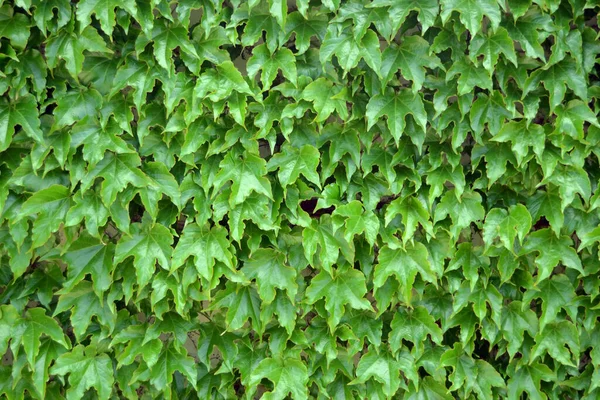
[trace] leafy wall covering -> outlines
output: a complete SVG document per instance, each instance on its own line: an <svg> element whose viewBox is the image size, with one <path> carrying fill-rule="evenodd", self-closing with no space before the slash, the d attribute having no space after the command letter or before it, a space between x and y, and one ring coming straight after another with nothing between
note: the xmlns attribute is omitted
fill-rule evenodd
<svg viewBox="0 0 600 400"><path fill-rule="evenodd" d="M0 355L0 394L1 398L346 399L600 399L600 189L600 129L599 2L592 0L178 0L0 0Z"/></svg>

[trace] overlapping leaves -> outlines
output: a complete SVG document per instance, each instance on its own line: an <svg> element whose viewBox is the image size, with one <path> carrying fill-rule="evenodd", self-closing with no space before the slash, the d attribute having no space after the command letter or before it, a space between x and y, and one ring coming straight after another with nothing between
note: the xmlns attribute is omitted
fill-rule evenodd
<svg viewBox="0 0 600 400"><path fill-rule="evenodd" d="M88 0L0 0L0 354L0 395L9 399L58 397L139 398L380 398L433 399L470 398L595 399L600 397L599 251L600 107L598 3L591 1L397 0L252 1Z"/></svg>

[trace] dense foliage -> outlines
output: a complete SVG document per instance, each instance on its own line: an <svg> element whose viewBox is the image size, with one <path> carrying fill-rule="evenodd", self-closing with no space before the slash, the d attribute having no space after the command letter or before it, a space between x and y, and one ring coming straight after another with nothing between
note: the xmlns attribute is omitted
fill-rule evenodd
<svg viewBox="0 0 600 400"><path fill-rule="evenodd" d="M600 188L600 137L599 4L592 0L251 0L0 0L0 355L0 398L33 398L368 399L600 399Z"/></svg>

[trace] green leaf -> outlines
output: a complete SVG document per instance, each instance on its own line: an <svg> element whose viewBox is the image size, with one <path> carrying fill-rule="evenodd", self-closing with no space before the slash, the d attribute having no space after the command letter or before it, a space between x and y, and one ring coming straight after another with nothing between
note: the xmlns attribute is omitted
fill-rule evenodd
<svg viewBox="0 0 600 400"><path fill-rule="evenodd" d="M59 185L53 185L45 189L38 191L34 194L22 204L19 216L20 219L35 214L37 215L33 225L32 233L33 247L41 247L51 236L51 234L57 231L64 220L70 207L71 201L71 193L67 187Z"/></svg>
<svg viewBox="0 0 600 400"><path fill-rule="evenodd" d="M158 391L163 391L167 397L170 397L171 388L170 388L175 372L177 371L184 375L192 386L196 387L196 382L197 372L194 359L188 356L185 351L176 347L172 340L167 344L163 345L163 348L156 363L150 368L149 381Z"/></svg>
<svg viewBox="0 0 600 400"><path fill-rule="evenodd" d="M0 38L5 38L9 39L12 45L18 49L22 49L26 47L30 34L30 25L28 17L21 13L14 13L14 9L8 5L0 7Z"/></svg>
<svg viewBox="0 0 600 400"><path fill-rule="evenodd" d="M368 300L364 298L367 292L364 275L360 271L353 269L343 267L334 271L333 277L327 272L323 270L311 280L311 284L306 290L306 300L309 304L313 304L321 298L325 298L325 307L329 314L327 320L331 331L334 332L345 312L347 305L354 309L371 310L372 308Z"/></svg>
<svg viewBox="0 0 600 400"><path fill-rule="evenodd" d="M100 194L103 202L107 207L114 203L118 194L122 192L130 184L135 187L140 188L154 184L149 179L139 168L141 161L137 154L114 154L109 152L101 161L82 178L82 184L81 189L84 193L91 186L98 177L104 178L101 185Z"/></svg>
<svg viewBox="0 0 600 400"><path fill-rule="evenodd" d="M213 270L216 261L220 261L231 269L234 269L234 260L226 230L219 226L211 228L201 227L195 224L188 224L184 229L172 255L172 269L179 268L184 263L187 258L194 255L195 265L199 275L210 281L213 275Z"/></svg>
<svg viewBox="0 0 600 400"><path fill-rule="evenodd" d="M305 87L302 93L302 98L312 102L317 115L316 121L319 122L325 121L335 110L338 114L342 119L348 118L348 112L346 103L343 97L346 89L340 89L330 81L324 78L319 78Z"/></svg>
<svg viewBox="0 0 600 400"><path fill-rule="evenodd" d="M103 39L93 27L89 26L77 35L64 29L61 30L59 35L53 35L49 37L45 52L47 62L49 69L55 69L59 64L59 59L63 60L68 71L73 78L77 79L83 68L84 56L83 51L91 51L107 53L113 53L106 45Z"/></svg>
<svg viewBox="0 0 600 400"><path fill-rule="evenodd" d="M270 392L265 393L265 398L280 399L287 397L290 392L294 399L308 399L307 383L309 379L307 367L299 357L292 353L290 356L286 356L273 358L264 358L251 373L248 386L254 389L264 377L274 383L274 390Z"/></svg>
<svg viewBox="0 0 600 400"><path fill-rule="evenodd" d="M294 12L288 15L286 23L286 40L290 38L293 34L295 38L295 45L297 49L297 56L304 53L310 48L310 41L312 37L316 37L321 41L322 41L327 31L328 19L323 15L308 15L307 18L298 12Z"/></svg>
<svg viewBox="0 0 600 400"><path fill-rule="evenodd" d="M496 208L491 210L487 215L485 221L483 235L483 239L488 247L493 244L495 238L500 236L500 241L508 250L513 251L515 238L519 238L520 245L531 228L532 224L532 220L528 210L523 204L510 207L508 211Z"/></svg>
<svg viewBox="0 0 600 400"><path fill-rule="evenodd" d="M532 351L530 364L546 352L554 359L564 365L578 366L579 361L580 349L579 338L579 334L575 325L567 321L562 321L549 324L534 338L536 343L531 350ZM568 346L569 350L565 347Z"/></svg>
<svg viewBox="0 0 600 400"><path fill-rule="evenodd" d="M577 306L575 300L575 290L572 284L565 275L555 275L554 277L541 281L535 289L530 289L526 292L523 300L524 304L534 298L542 298L542 312L539 321L540 332L547 324L555 320L560 310L565 309L569 315L574 318L577 313Z"/></svg>
<svg viewBox="0 0 600 400"><path fill-rule="evenodd" d="M260 298L256 290L250 286L239 286L230 281L225 289L220 291L209 308L213 309L226 308L227 310L225 317L228 331L234 331L242 328L248 320L252 320L251 324L252 328L258 332L262 332L263 328L260 316Z"/></svg>
<svg viewBox="0 0 600 400"><path fill-rule="evenodd" d="M502 335L507 342L507 349L511 359L520 349L524 340L524 333L528 332L529 336L534 337L538 329L538 324L537 317L533 311L527 308L519 301L513 301L502 309L501 326L500 326Z"/></svg>
<svg viewBox="0 0 600 400"><path fill-rule="evenodd" d="M264 304L270 304L275 298L275 287L286 291L293 303L299 286L296 283L296 271L291 267L285 264L285 255L272 249L259 249L252 254L248 261L244 262L244 266L241 271L250 279L256 280L259 294Z"/></svg>
<svg viewBox="0 0 600 400"><path fill-rule="evenodd" d="M452 12L455 11L460 14L460 20L473 36L480 32L484 15L488 18L491 25L492 31L496 31L501 20L501 15L498 3L494 0L485 0L481 1L471 0L443 0L441 3L441 19L444 24L447 22Z"/></svg>
<svg viewBox="0 0 600 400"><path fill-rule="evenodd" d="M442 344L443 332L437 324L434 319L425 308L421 306L417 306L414 310L400 309L396 312L390 326L391 330L389 340L392 351L397 352L401 349L403 340L412 342L414 346L411 352L418 358L421 356L424 350L424 344L428 335L435 344Z"/></svg>
<svg viewBox="0 0 600 400"><path fill-rule="evenodd" d="M438 57L430 55L429 43L424 39L418 36L407 36L399 46L393 44L385 49L382 56L382 69L381 74L383 78L382 82L383 86L393 79L396 73L400 70L403 78L413 82L412 88L414 93L421 90L426 77L426 68L433 69L437 68L444 69Z"/></svg>
<svg viewBox="0 0 600 400"><path fill-rule="evenodd" d="M68 249L63 258L68 267L67 270L67 281L63 283L64 290L71 290L74 286L80 282L89 274L92 278L94 291L99 298L110 288L113 276L112 275L114 268L113 259L115 252L115 246L112 244L104 244L99 240L88 235L84 234L79 237Z"/></svg>
<svg viewBox="0 0 600 400"><path fill-rule="evenodd" d="M483 68L481 68L466 59L460 59L451 66L448 70L446 76L446 82L448 82L457 75L459 75L458 79L457 94L461 96L474 91L475 87L492 91L493 87L492 79L490 73Z"/></svg>
<svg viewBox="0 0 600 400"><path fill-rule="evenodd" d="M370 130L381 117L387 116L387 125L393 138L398 142L404 132L406 125L405 119L408 114L412 115L417 123L425 133L427 126L427 117L420 94L411 92L403 88L399 93L392 95L385 95L379 94L372 97L367 105L367 109L366 113L368 124Z"/></svg>
<svg viewBox="0 0 600 400"><path fill-rule="evenodd" d="M451 190L443 196L434 213L434 224L448 217L452 220L451 232L454 238L457 238L462 230L470 226L471 223L483 220L485 215L485 210L481 204L482 202L481 196L476 192L465 192L459 200Z"/></svg>
<svg viewBox="0 0 600 400"><path fill-rule="evenodd" d="M219 165L219 172L214 179L213 186L218 191L226 182L231 181L231 194L229 200L232 207L245 201L249 196L253 192L272 198L271 184L265 175L267 170L265 160L256 155L250 153L246 153L241 156L235 156L232 152L228 154Z"/></svg>
<svg viewBox="0 0 600 400"><path fill-rule="evenodd" d="M548 228L535 231L529 234L520 253L523 254L528 254L532 252L538 252L539 256L534 259L538 267L537 282L547 279L551 274L554 268L560 263L565 266L576 270L585 275L581 262L575 250L572 246L573 242L570 237L564 236L556 237Z"/></svg>
<svg viewBox="0 0 600 400"><path fill-rule="evenodd" d="M37 103L32 95L28 94L13 102L0 101L0 151L4 151L9 148L12 141L16 125L20 126L26 134L37 142L44 143L43 133L40 128L40 122L38 116Z"/></svg>
<svg viewBox="0 0 600 400"><path fill-rule="evenodd" d="M501 53L516 67L518 66L516 52L515 54L514 43L505 28L499 28L494 32L488 31L486 35L480 34L474 37L469 46L469 55L474 64L479 56L483 56L483 60L482 64L486 70L493 72Z"/></svg>
<svg viewBox="0 0 600 400"><path fill-rule="evenodd" d="M42 335L46 335L56 342L60 344L66 349L70 349L70 343L55 319L46 315L46 311L41 308L31 308L27 310L24 318L19 318L16 322L12 330L13 341L11 347L14 355L18 354L17 346L20 343L25 351L28 363L34 371L35 369L35 360L37 359L40 349L40 340Z"/></svg>
<svg viewBox="0 0 600 400"><path fill-rule="evenodd" d="M319 50L319 57L322 65L326 64L335 55L345 74L358 65L358 63L362 58L374 72L379 75L381 70L381 53L379 47L379 40L376 34L372 30L368 29L362 38L358 39L346 31L339 33L335 33L335 30L329 29Z"/></svg>
<svg viewBox="0 0 600 400"><path fill-rule="evenodd" d="M136 42L136 52L145 47L148 42L153 42L154 51L154 55L159 65L166 70L172 70L172 56L173 50L177 47L182 51L191 56L198 58L199 56L195 48L189 40L187 31L184 27L167 23L163 19L159 19L153 28L151 33L148 37L140 36Z"/></svg>
<svg viewBox="0 0 600 400"><path fill-rule="evenodd" d="M428 256L427 248L421 243L414 243L416 244L407 245L403 248L393 249L385 245L380 251L378 259L379 263L375 266L373 282L375 288L375 292L384 285L388 277L395 276L400 284L400 289L404 300L407 304L411 304L413 286L418 273L425 281L433 283L436 282L436 276L432 269Z"/></svg>
<svg viewBox="0 0 600 400"><path fill-rule="evenodd" d="M426 207L419 198L412 196L405 196L407 197L394 199L386 209L385 218L385 224L389 225L392 220L400 213L405 228L402 233L402 241L406 243L414 240L414 235L419 225L431 236L434 237L433 227L430 219L430 215Z"/></svg>
<svg viewBox="0 0 600 400"><path fill-rule="evenodd" d="M544 191L538 191L528 199L527 206L534 222L539 220L543 216L548 220L554 233L558 236L564 223L564 216L561 211L561 199L557 193L549 187Z"/></svg>
<svg viewBox="0 0 600 400"><path fill-rule="evenodd" d="M94 293L92 284L84 280L70 290L60 294L59 300L53 315L55 316L70 309L71 313L70 318L73 330L77 338L81 338L87 330L93 317L96 316L99 322L110 329L114 328L114 318L115 316L111 307Z"/></svg>
<svg viewBox="0 0 600 400"><path fill-rule="evenodd" d="M527 95L531 91L538 87L541 81L549 93L549 99L551 111L563 102L568 87L572 91L582 100L587 101L587 90L586 81L580 67L570 58L564 60L545 69L539 69L531 73L525 84L523 96Z"/></svg>
<svg viewBox="0 0 600 400"><path fill-rule="evenodd" d="M129 257L134 257L134 265L136 272L139 287L142 288L149 283L155 271L155 264L158 263L164 270L170 270L170 258L171 260L173 238L169 229L159 223L151 225L147 224L132 224L132 232L130 237L122 237L116 245L114 262L119 263Z"/></svg>
<svg viewBox="0 0 600 400"><path fill-rule="evenodd" d="M345 228L344 236L347 242L351 242L355 236L364 233L369 244L373 245L375 242L378 234L380 222L375 214L369 210L364 210L361 202L355 200L337 207L333 214L333 218L340 217L344 221L343 224Z"/></svg>
<svg viewBox="0 0 600 400"><path fill-rule="evenodd" d="M378 352L371 346L368 352L361 357L356 370L356 378L349 384L351 385L365 382L372 378L383 385L383 392L388 398L392 396L397 392L400 387L405 388L406 387L400 375L401 370L411 381L416 381L418 377L414 360L405 354L396 357L384 350Z"/></svg>
<svg viewBox="0 0 600 400"><path fill-rule="evenodd" d="M100 399L109 399L112 391L112 386L114 381L112 363L110 357L106 354L94 354L96 349L79 345L73 348L71 352L61 355L50 369L50 374L64 376L68 374L69 386L67 393L67 399L77 399L82 398L85 392L91 388L95 389Z"/></svg>
<svg viewBox="0 0 600 400"><path fill-rule="evenodd" d="M119 7L134 16L137 14L137 8L135 2L132 0L119 1L115 0L82 0L77 5L77 19L80 23L81 30L82 29L90 24L90 16L94 15L99 22L102 29L107 35L111 36L115 25L115 8Z"/></svg>
<svg viewBox="0 0 600 400"><path fill-rule="evenodd" d="M387 0L375 0L369 5L372 7L381 7L390 6L389 11L389 17L394 23L393 31L398 31L409 15L412 11L416 11L418 14L418 21L421 23L423 32L426 32L434 23L439 12L439 3L434 0L417 1L415 0L401 0L397 1Z"/></svg>
<svg viewBox="0 0 600 400"><path fill-rule="evenodd" d="M282 74L296 86L297 80L296 61L293 53L288 48L282 48L271 54L265 44L253 48L252 56L248 61L246 68L249 76L255 76L260 69L261 71L261 79L263 90L268 90L276 77L279 69Z"/></svg>
<svg viewBox="0 0 600 400"><path fill-rule="evenodd" d="M544 399L548 397L542 392L540 387L541 381L552 382L557 378L555 374L548 366L536 362L530 365L522 365L517 371L513 373L508 381L508 395L512 398L519 398L525 391L531 399Z"/></svg>
<svg viewBox="0 0 600 400"><path fill-rule="evenodd" d="M278 169L278 177L283 189L296 182L301 174L310 182L314 184L320 188L321 184L319 174L317 170L320 158L320 152L313 146L306 144L299 149L295 147L284 147L281 152L274 155L268 162L267 169L271 171Z"/></svg>
<svg viewBox="0 0 600 400"><path fill-rule="evenodd" d="M467 396L474 391L479 398L484 399L493 399L492 387L505 387L505 383L501 375L488 363L482 360L474 360L472 357L465 353L463 348L460 344L456 344L454 348L445 352L440 360L441 365L448 367L452 367L453 371L449 378L452 383L450 390L457 390L463 386Z"/></svg>

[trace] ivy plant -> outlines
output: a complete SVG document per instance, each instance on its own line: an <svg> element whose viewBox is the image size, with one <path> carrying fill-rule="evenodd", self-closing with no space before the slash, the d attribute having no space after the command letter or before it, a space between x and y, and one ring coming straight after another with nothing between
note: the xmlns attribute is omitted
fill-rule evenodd
<svg viewBox="0 0 600 400"><path fill-rule="evenodd" d="M599 399L600 393L600 43L597 0L0 0L0 356L0 398L197 399Z"/></svg>

